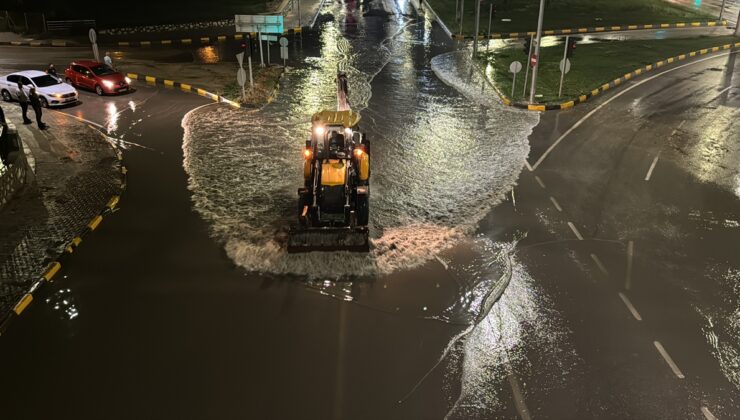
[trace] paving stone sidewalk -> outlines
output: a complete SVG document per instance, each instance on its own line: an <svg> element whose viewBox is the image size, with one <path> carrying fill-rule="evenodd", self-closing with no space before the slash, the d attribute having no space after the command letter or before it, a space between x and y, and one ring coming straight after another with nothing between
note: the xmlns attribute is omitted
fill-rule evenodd
<svg viewBox="0 0 740 420"><path fill-rule="evenodd" d="M47 264L64 250L66 244L72 239L98 214L112 196L120 192L120 163L110 141L99 131L68 116L45 109L44 118L50 129L41 132L35 125L22 125L18 103L1 103L7 119L17 127L20 136L30 154L27 158L33 171L29 184L0 210L0 322L6 316L18 300L40 276Z"/></svg>

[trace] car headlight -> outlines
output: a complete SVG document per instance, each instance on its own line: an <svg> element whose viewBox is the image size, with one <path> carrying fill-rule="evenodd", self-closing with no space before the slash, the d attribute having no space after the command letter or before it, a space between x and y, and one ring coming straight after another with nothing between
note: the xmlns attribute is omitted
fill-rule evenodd
<svg viewBox="0 0 740 420"><path fill-rule="evenodd" d="M107 88L113 88L114 84L113 82L106 80L105 80L101 83Z"/></svg>
<svg viewBox="0 0 740 420"><path fill-rule="evenodd" d="M125 80L127 84L131 84L132 82L132 81L129 77L125 77Z"/></svg>

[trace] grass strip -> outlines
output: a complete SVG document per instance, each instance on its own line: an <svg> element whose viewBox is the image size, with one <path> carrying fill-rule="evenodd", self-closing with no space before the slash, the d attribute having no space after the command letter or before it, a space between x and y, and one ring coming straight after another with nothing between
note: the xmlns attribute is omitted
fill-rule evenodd
<svg viewBox="0 0 740 420"><path fill-rule="evenodd" d="M571 59L571 70L565 77L562 98L558 98L558 92L560 77L559 63L563 55L563 44L541 48L537 88L537 93L544 95L536 100L541 103L552 102L558 103L575 98L638 68L672 57L706 48L738 42L738 38L730 36L722 37L712 37L707 36L695 38L677 38L658 40L608 41L578 45L574 55ZM479 57L485 68L486 74L501 91L508 96L511 94L513 75L509 71L510 62L518 61L525 65L526 57L519 42L514 46L481 53ZM522 94L525 68L517 76L517 85L513 100L520 101L525 99Z"/></svg>
<svg viewBox="0 0 740 420"><path fill-rule="evenodd" d="M565 29L585 27L606 27L619 25L671 23L716 20L717 16L711 15L698 8L689 8L663 0L547 0L545 12L543 29ZM492 24L492 33L528 32L536 30L539 8L539 0L493 0L497 10L497 15ZM458 2L463 0L427 0L434 10L454 34L460 34L460 25L455 12ZM475 28L475 1L464 0L463 31L464 35L473 35ZM487 34L488 26L490 1L484 1L481 5L479 34ZM506 23L503 19L511 20Z"/></svg>

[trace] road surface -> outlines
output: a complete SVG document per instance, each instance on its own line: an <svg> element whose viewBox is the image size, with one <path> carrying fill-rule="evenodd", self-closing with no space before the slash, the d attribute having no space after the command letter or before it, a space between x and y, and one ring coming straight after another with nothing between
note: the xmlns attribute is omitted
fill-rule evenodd
<svg viewBox="0 0 740 420"><path fill-rule="evenodd" d="M738 219L737 56L724 54L632 82L630 90L620 90L567 112L537 116L486 103L470 85L464 96L440 81L431 68L431 60L454 49L441 30L404 3L373 2L356 11L351 4L335 5L336 20L324 19L317 45L304 45L304 69L297 69L275 102L258 113L240 114L190 94L139 85L136 93L108 99L83 92L83 104L63 111L94 122L124 145L129 185L120 207L80 248L69 265L0 340L0 355L5 362L0 405L7 418L422 418L730 418L739 412L738 327ZM406 263L335 282L329 275L312 276L310 268L323 269L318 259L282 264L292 270L257 269L251 253L285 263L283 254L265 251L269 233L291 217L293 195L291 169L306 115L333 100L332 82L337 63L350 69L351 98L363 115L373 143L373 212L376 244L387 244L388 232L398 231L389 261ZM500 277L510 280L500 300L491 306L485 295ZM438 256L417 266L416 248ZM3 50L3 67L15 68L8 56L30 50ZM453 249L443 250L444 237L461 238ZM436 228L425 230L407 220L423 220ZM72 320L62 309L72 306L78 315ZM480 220L479 228L469 231L470 220Z"/></svg>

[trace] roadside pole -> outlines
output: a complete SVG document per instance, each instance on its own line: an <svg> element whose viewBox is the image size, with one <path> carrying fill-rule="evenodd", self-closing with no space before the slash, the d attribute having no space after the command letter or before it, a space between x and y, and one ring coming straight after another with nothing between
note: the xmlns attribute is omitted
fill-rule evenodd
<svg viewBox="0 0 740 420"><path fill-rule="evenodd" d="M527 88L529 69L529 61L532 54L533 38L534 37L530 37L530 46L526 63L525 79L524 84L523 93L523 97L525 97Z"/></svg>
<svg viewBox="0 0 740 420"><path fill-rule="evenodd" d="M722 0L721 9L720 7L720 12L718 20L721 21L723 17L726 0Z"/></svg>
<svg viewBox="0 0 740 420"><path fill-rule="evenodd" d="M535 63L532 72L532 83L530 93L530 103L534 103L536 91L537 76L539 64L540 56L540 48L544 15L545 0L540 0L540 7L539 12L537 33L536 37L535 58Z"/></svg>
<svg viewBox="0 0 740 420"><path fill-rule="evenodd" d="M297 4L298 22L298 26L301 27L302 27L301 15L300 6L300 0L297 0Z"/></svg>
<svg viewBox="0 0 740 420"><path fill-rule="evenodd" d="M569 43L568 45L569 40L569 36L566 36L564 47L563 62L562 60L561 69L561 74L559 92L559 99L562 95L562 90L564 78L565 72L566 74L567 64L567 54Z"/></svg>
<svg viewBox="0 0 740 420"><path fill-rule="evenodd" d="M460 19L460 36L464 35L463 34L463 28L464 2L466 0L461 0Z"/></svg>
<svg viewBox="0 0 740 420"><path fill-rule="evenodd" d="M521 71L522 67L521 63L517 61L515 61L510 64L510 72L513 73L513 80L511 97L513 98L515 90L516 78L517 73Z"/></svg>
<svg viewBox="0 0 740 420"><path fill-rule="evenodd" d="M490 6L489 13L488 32L488 38L486 48L487 52L489 48L491 40L491 25L492 21L493 5L493 1L491 1Z"/></svg>
<svg viewBox="0 0 740 420"><path fill-rule="evenodd" d="M735 36L740 36L740 9L738 13L738 18L736 23Z"/></svg>
<svg viewBox="0 0 740 420"><path fill-rule="evenodd" d="M260 59L261 63L260 65L261 67L265 67L263 55L261 30L258 33L258 40L260 48Z"/></svg>
<svg viewBox="0 0 740 420"><path fill-rule="evenodd" d="M477 55L478 45L479 23L480 19L480 9L481 1L483 0L475 0L476 2L475 26L474 38L473 51L473 58L476 58Z"/></svg>

